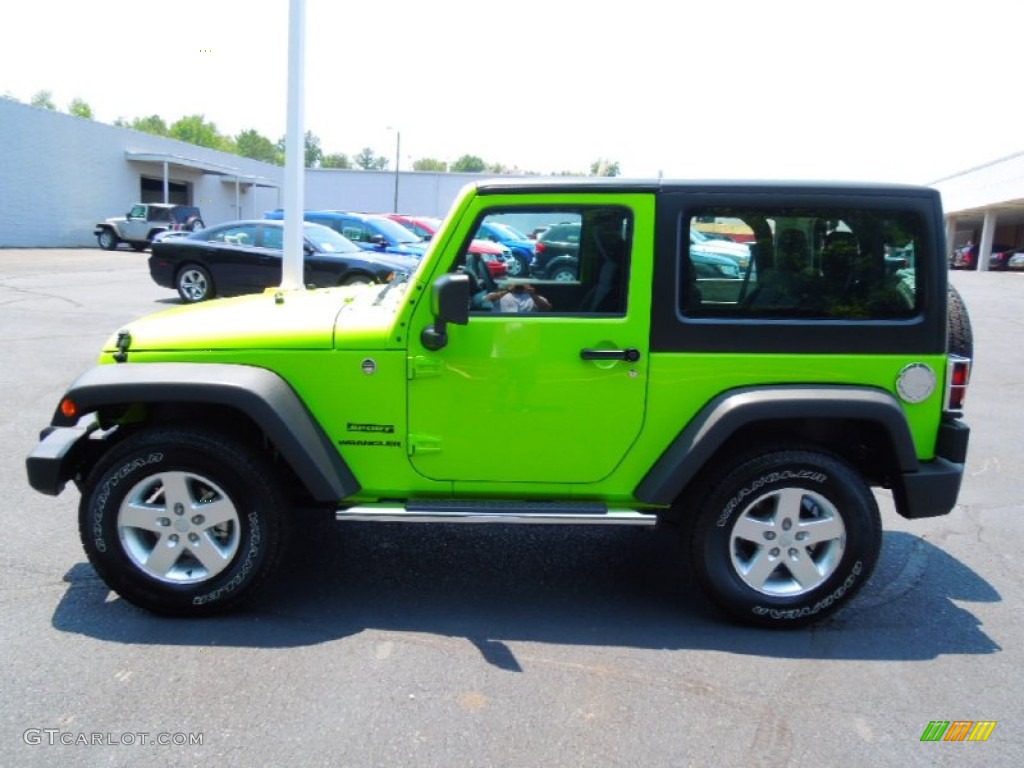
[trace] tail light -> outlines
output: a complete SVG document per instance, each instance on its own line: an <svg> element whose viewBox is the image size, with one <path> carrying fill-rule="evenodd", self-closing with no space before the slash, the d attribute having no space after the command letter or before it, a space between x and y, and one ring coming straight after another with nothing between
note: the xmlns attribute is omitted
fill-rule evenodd
<svg viewBox="0 0 1024 768"><path fill-rule="evenodd" d="M537 242L535 246L535 253L539 255L539 254L543 254L547 247L545 243L541 242Z"/></svg>
<svg viewBox="0 0 1024 768"><path fill-rule="evenodd" d="M970 377L971 359L955 356L950 356L947 366L946 393L946 401L945 408L949 411L959 411L963 409Z"/></svg>

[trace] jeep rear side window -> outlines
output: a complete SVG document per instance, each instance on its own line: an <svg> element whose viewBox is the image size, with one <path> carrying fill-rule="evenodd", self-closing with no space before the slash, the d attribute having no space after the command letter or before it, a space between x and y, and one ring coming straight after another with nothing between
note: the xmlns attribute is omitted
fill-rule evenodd
<svg viewBox="0 0 1024 768"><path fill-rule="evenodd" d="M747 319L898 320L916 316L921 302L916 276L915 252L923 242L923 222L916 214L883 210L784 209L723 208L703 210L682 220L680 228L678 307L685 316Z"/></svg>
<svg viewBox="0 0 1024 768"><path fill-rule="evenodd" d="M625 313L629 266L633 234L633 213L623 206L590 206L570 208L546 208L509 210L488 214L477 222L472 237L506 245L505 255L475 253L468 240L456 269L471 276L471 311L501 314L517 313L516 307L525 303L529 311L563 314L602 314L621 315ZM528 240L512 238L507 243L485 234L485 230L507 232L532 231L541 226L548 227L531 247ZM541 296L544 300L531 307L528 300L517 302L524 290Z"/></svg>

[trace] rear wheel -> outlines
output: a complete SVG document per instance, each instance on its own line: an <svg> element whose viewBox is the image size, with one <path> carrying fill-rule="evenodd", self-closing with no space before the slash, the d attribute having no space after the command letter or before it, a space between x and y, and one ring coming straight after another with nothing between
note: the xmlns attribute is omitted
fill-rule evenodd
<svg viewBox="0 0 1024 768"><path fill-rule="evenodd" d="M521 255L514 253L505 261L509 277L516 277L527 276L529 269L528 261Z"/></svg>
<svg viewBox="0 0 1024 768"><path fill-rule="evenodd" d="M576 280L576 272L572 267L562 266L563 267L558 267L551 273L551 279L557 282L572 282Z"/></svg>
<svg viewBox="0 0 1024 768"><path fill-rule="evenodd" d="M218 433L182 428L161 428L128 437L95 467L83 485L79 516L81 540L90 561L105 583L123 598L143 608L162 614L199 616L226 610L251 594L270 574L279 558L285 498L273 467L261 456L244 445Z"/></svg>
<svg viewBox="0 0 1024 768"><path fill-rule="evenodd" d="M835 456L809 449L774 449L742 459L711 482L691 534L690 547L695 574L711 599L726 612L743 623L773 627L799 626L822 619L844 604L868 579L876 563L881 544L881 524L877 504L870 489L853 468Z"/></svg>
<svg viewBox="0 0 1024 768"><path fill-rule="evenodd" d="M186 303L194 303L214 297L214 287L212 279L209 273L204 267L194 264L185 266L179 273L176 281L179 294Z"/></svg>

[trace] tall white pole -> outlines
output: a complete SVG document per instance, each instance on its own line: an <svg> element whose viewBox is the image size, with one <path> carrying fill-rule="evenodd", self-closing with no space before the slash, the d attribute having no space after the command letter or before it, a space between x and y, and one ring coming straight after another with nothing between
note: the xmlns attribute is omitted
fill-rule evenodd
<svg viewBox="0 0 1024 768"><path fill-rule="evenodd" d="M400 130L396 129L396 154L395 167L394 190L394 195L393 212L398 214L400 168L401 138Z"/></svg>
<svg viewBox="0 0 1024 768"><path fill-rule="evenodd" d="M303 289L304 283L303 215L304 203L304 72L305 0L290 0L289 18L288 104L284 193L284 246L282 264L282 289Z"/></svg>

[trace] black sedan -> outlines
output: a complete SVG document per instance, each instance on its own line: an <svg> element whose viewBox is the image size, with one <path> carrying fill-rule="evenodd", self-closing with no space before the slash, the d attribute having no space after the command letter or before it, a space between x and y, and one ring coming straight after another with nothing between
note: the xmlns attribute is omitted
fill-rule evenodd
<svg viewBox="0 0 1024 768"><path fill-rule="evenodd" d="M185 302L192 303L220 296L260 292L281 283L284 223L280 221L255 220L231 222L212 227L184 237L165 239L154 243L149 261L150 274L157 285L176 289ZM365 251L330 228L312 223L304 223L304 280L307 286L320 287L386 282L395 274L414 271L419 261L409 257Z"/></svg>

